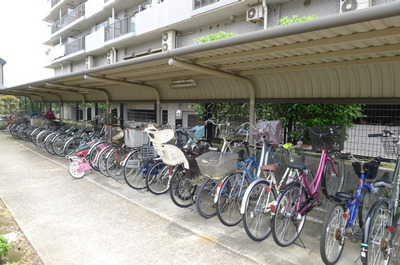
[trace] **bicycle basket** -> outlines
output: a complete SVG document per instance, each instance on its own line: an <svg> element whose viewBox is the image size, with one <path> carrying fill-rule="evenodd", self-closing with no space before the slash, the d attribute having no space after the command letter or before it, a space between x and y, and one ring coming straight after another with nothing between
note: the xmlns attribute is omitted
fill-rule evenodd
<svg viewBox="0 0 400 265"><path fill-rule="evenodd" d="M124 138L125 136L125 145L130 148L139 147L140 147L149 143L149 139L148 134L142 131L131 129L127 129L126 128Z"/></svg>
<svg viewBox="0 0 400 265"><path fill-rule="evenodd" d="M344 142L346 135L346 130L342 126L334 125L318 125L320 126L315 126L309 129L309 133L310 141L313 149L319 151L325 148L330 151L339 151L343 150L344 146Z"/></svg>
<svg viewBox="0 0 400 265"><path fill-rule="evenodd" d="M384 151L387 155L398 155L400 150L399 149L399 140L400 140L399 136L400 132L399 131L395 131L394 134L380 137L380 139L383 145Z"/></svg>
<svg viewBox="0 0 400 265"><path fill-rule="evenodd" d="M216 179L221 179L232 173L237 170L238 153L209 152L208 152L196 158L197 163L200 170L203 175L209 178Z"/></svg>
<svg viewBox="0 0 400 265"><path fill-rule="evenodd" d="M262 142L263 138L264 137L271 144L279 144L283 142L283 136L281 122L279 121L261 121L256 124L256 129L254 129L253 134L254 139L258 142Z"/></svg>
<svg viewBox="0 0 400 265"><path fill-rule="evenodd" d="M248 130L244 128L226 124L220 128L221 130L220 134L219 135L220 138L225 138L228 140L245 140L248 134Z"/></svg>
<svg viewBox="0 0 400 265"><path fill-rule="evenodd" d="M365 163L364 166L364 170L366 174L366 179L371 179L369 180L375 179L375 178L377 174L380 163L380 161L370 161L372 162ZM354 170L358 177L362 176L361 175L361 163L357 162L353 162L352 165Z"/></svg>

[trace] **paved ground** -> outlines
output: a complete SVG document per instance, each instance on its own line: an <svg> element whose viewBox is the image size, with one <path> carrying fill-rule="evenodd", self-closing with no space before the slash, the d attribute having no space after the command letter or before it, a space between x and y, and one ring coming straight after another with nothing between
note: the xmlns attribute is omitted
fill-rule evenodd
<svg viewBox="0 0 400 265"><path fill-rule="evenodd" d="M242 226L226 227L215 218L205 220L196 213L194 207L183 209L176 207L167 195L156 196L147 192L133 190L125 184L103 176L96 172L91 172L81 180L72 179L67 172L67 163L65 159L43 153L30 143L14 139L6 132L0 132L0 196L14 216L23 231L41 257L45 264L80 264L249 264L322 264L319 254L319 225L308 224L302 235L306 248L293 245L287 248L281 248L276 245L271 237L262 242L257 243L248 238ZM362 264L358 259L359 243L347 242L340 264Z"/></svg>

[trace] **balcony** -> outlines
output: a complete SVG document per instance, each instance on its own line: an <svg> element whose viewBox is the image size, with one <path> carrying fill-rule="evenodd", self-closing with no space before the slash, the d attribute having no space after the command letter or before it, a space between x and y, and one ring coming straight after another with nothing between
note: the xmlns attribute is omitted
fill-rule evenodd
<svg viewBox="0 0 400 265"><path fill-rule="evenodd" d="M58 20L53 23L51 29L51 33L53 34L58 31L62 29L80 18L85 15L85 3L83 3L62 17Z"/></svg>
<svg viewBox="0 0 400 265"><path fill-rule="evenodd" d="M219 0L193 0L193 10L196 9L212 4L221 1Z"/></svg>
<svg viewBox="0 0 400 265"><path fill-rule="evenodd" d="M66 44L65 47L65 56L67 56L77 52L85 49L85 38L83 37L84 38L77 39L73 41Z"/></svg>
<svg viewBox="0 0 400 265"><path fill-rule="evenodd" d="M165 0L163 1L152 1L152 5L147 5L145 9L140 12L136 14L136 34L140 35L151 31L160 29L183 21L187 20L191 18L192 6L192 1L172 0Z"/></svg>
<svg viewBox="0 0 400 265"><path fill-rule="evenodd" d="M51 0L51 8L52 8L60 2L62 0Z"/></svg>
<svg viewBox="0 0 400 265"><path fill-rule="evenodd" d="M104 28L104 40L107 41L114 39L127 34L130 33L135 33L136 29L135 22L135 15L131 15L121 20L115 22L109 25Z"/></svg>

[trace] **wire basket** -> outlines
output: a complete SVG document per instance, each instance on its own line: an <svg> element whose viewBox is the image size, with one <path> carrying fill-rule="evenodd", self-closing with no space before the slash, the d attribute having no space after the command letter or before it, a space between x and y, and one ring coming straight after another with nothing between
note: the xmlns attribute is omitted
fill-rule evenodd
<svg viewBox="0 0 400 265"><path fill-rule="evenodd" d="M232 173L237 170L238 153L209 152L208 152L196 158L197 163L200 170L203 175L209 178L216 179L221 179Z"/></svg>
<svg viewBox="0 0 400 265"><path fill-rule="evenodd" d="M318 125L320 126L315 126L309 129L309 133L310 141L313 149L317 151L321 151L322 149L326 149L329 151L339 151L343 150L344 146L344 142L346 137L346 130L342 126L334 125Z"/></svg>
<svg viewBox="0 0 400 265"><path fill-rule="evenodd" d="M144 145L148 145L149 143L149 139L148 134L142 131L131 129L126 129L125 132L124 136L125 144L127 147L132 148L140 147Z"/></svg>
<svg viewBox="0 0 400 265"><path fill-rule="evenodd" d="M153 158L157 156L157 153L153 146L149 145L144 145L140 147L139 153L139 157L143 159Z"/></svg>
<svg viewBox="0 0 400 265"><path fill-rule="evenodd" d="M400 131L395 131L392 135L384 136L383 135L380 139L382 143L384 150L384 152L388 155L398 155L400 150L399 149Z"/></svg>
<svg viewBox="0 0 400 265"><path fill-rule="evenodd" d="M248 130L243 127L239 127L227 124L225 125L220 127L220 132L219 137L221 138L225 138L228 140L244 140L247 138L248 134Z"/></svg>

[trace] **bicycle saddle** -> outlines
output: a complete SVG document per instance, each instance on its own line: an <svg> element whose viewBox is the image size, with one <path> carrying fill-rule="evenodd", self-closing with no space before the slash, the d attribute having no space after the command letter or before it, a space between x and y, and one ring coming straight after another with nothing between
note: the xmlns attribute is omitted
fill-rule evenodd
<svg viewBox="0 0 400 265"><path fill-rule="evenodd" d="M305 164L305 157L303 156L301 157L296 160L292 162L287 163L287 167L294 169L299 169L303 170L307 169L307 166Z"/></svg>
<svg viewBox="0 0 400 265"><path fill-rule="evenodd" d="M385 187L389 189L392 189L394 186L392 182L390 181L388 172L385 172L383 176L378 180L373 183L373 186L376 187Z"/></svg>
<svg viewBox="0 0 400 265"><path fill-rule="evenodd" d="M335 195L335 197L339 198L348 199L353 199L354 195L354 191L352 190L348 191L342 192L337 192Z"/></svg>

